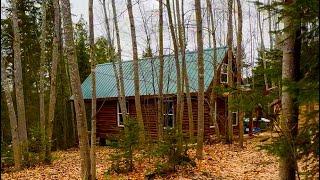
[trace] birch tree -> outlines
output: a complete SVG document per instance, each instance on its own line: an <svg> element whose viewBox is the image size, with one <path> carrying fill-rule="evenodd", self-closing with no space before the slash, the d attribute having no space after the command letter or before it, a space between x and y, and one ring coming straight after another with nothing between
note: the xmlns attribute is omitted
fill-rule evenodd
<svg viewBox="0 0 320 180"><path fill-rule="evenodd" d="M46 148L46 157L47 159L51 159L51 150L52 140L53 124L55 117L56 94L56 85L57 71L59 58L59 54L60 34L60 13L59 0L53 0L54 14L54 32L52 48L52 63L51 72L50 93L49 107L48 118L47 133L46 135L48 144Z"/></svg>
<svg viewBox="0 0 320 180"><path fill-rule="evenodd" d="M66 50L68 61L70 78L74 101L76 115L79 143L81 163L81 179L90 179L90 151L88 139L88 132L85 108L84 103L81 87L80 78L78 69L78 65L76 59L76 54L73 34L73 30L71 17L70 4L70 0L62 0L62 12L64 32L65 38Z"/></svg>
<svg viewBox="0 0 320 180"><path fill-rule="evenodd" d="M21 168L21 149L19 144L18 125L15 109L14 107L9 84L6 72L6 64L4 59L2 55L1 56L1 80L3 89L5 93L6 100L8 111L10 122L11 134L12 140L13 154L14 160L15 170L20 170Z"/></svg>
<svg viewBox="0 0 320 180"><path fill-rule="evenodd" d="M200 0L195 0L195 9L196 19L197 25L196 23L197 29L197 39L198 59L198 135L197 142L196 155L198 159L202 159L203 157L203 149L204 129L204 69L203 50L202 29L201 5L201 4Z"/></svg>
<svg viewBox="0 0 320 180"><path fill-rule="evenodd" d="M118 57L119 73L119 77L118 77L115 64L114 66L113 64L114 71L116 75L117 80L118 84L117 82L118 92L118 100L119 100L122 113L122 115L125 114L127 114L126 109L126 103L125 92L123 75L122 60L121 49L121 45L119 31L117 17L117 13L115 4L115 0L112 0L113 17L114 25L116 32L117 47L118 53ZM126 128L126 121L127 117L125 116L123 116L123 120L125 128ZM110 35L108 35L108 40L109 38L111 43L111 41L110 30L106 32ZM108 27L108 23L106 19L106 23Z"/></svg>
<svg viewBox="0 0 320 180"><path fill-rule="evenodd" d="M17 0L13 0L11 1L12 11L12 25L14 37L13 45L14 55L14 82L16 92L17 116L18 128L18 132L21 148L21 152L22 152L24 156L24 160L28 161L28 149L27 128L26 124L25 107L24 99L23 84L22 74L21 53L21 38L19 30L18 22L17 7Z"/></svg>
<svg viewBox="0 0 320 180"><path fill-rule="evenodd" d="M92 94L91 121L91 147L90 151L91 169L91 178L94 180L96 179L96 104L96 87L95 68L95 59L94 42L94 38L93 19L93 0L89 0L89 34L90 54L91 68Z"/></svg>
<svg viewBox="0 0 320 180"><path fill-rule="evenodd" d="M139 76L139 71L138 52L137 48L136 35L135 26L133 13L132 8L132 4L131 0L127 0L127 6L129 17L130 24L131 36L133 52L134 73L134 77L135 95L135 103L137 115L138 124L140 128L139 135L139 139L141 144L144 144L145 140L144 133L144 124L142 114L140 98L140 92L139 83L140 85Z"/></svg>
<svg viewBox="0 0 320 180"><path fill-rule="evenodd" d="M45 47L46 39L46 0L43 0L42 5L42 16L41 31L40 46L41 50L40 61L40 74L39 72L40 78L39 86L40 112L40 124L41 142L42 144L40 156L40 160L43 161L45 158L46 148L45 144L46 136L46 124L45 105L45 95L44 88L45 74L45 70L46 50L46 45Z"/></svg>

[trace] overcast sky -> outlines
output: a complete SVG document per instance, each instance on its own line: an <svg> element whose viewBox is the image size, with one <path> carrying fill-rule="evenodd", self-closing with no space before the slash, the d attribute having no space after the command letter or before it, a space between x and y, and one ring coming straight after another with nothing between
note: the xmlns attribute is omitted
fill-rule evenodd
<svg viewBox="0 0 320 180"><path fill-rule="evenodd" d="M154 0L133 0L133 9L134 13L139 55L141 55L144 48L146 48L146 36L144 32L144 28L141 14L139 8L139 4L142 10L143 17L148 20L147 27L151 34L152 42L151 40L153 52L157 54L158 18L158 1ZM250 61L251 55L256 58L256 52L251 52L251 38L253 41L253 50L255 50L258 44L258 38L260 39L256 22L257 16L255 6L247 0L242 0L243 12L243 46L245 47L246 57L246 61ZM132 52L129 20L125 0L116 0L116 5L119 22L121 44L123 52L123 59L128 60L132 58ZM227 26L226 27L227 16L226 12L227 8L227 0L214 0L213 5L216 10L216 24L217 32L216 32L218 44L220 46L225 44ZM185 17L190 21L185 21L189 25L187 30L188 34L188 38L187 50L196 50L196 31L195 27L194 2L193 0L185 0ZM95 0L93 9L94 13L94 23L95 37L106 35L105 31L103 9L99 0ZM71 0L71 10L74 22L78 21L82 14L84 18L88 22L88 0ZM171 45L171 38L169 35L169 30L166 24L167 18L165 10L164 15L164 45L166 49L166 53L173 53L168 49L173 49ZM263 25L264 37L264 41L267 47L269 46L268 41L269 41L266 14L262 12ZM205 29L207 26L206 19L203 19L204 32L204 48L209 48L208 33ZM107 6L107 11L112 14L111 1L109 0L106 0L108 5L110 1L109 7ZM113 25L112 17L109 16L110 24ZM205 7L205 1L202 2L202 7ZM236 42L236 37L234 34L234 45ZM251 15L249 19L249 5L250 7L250 13ZM250 33L250 25L251 27L251 36Z"/></svg>

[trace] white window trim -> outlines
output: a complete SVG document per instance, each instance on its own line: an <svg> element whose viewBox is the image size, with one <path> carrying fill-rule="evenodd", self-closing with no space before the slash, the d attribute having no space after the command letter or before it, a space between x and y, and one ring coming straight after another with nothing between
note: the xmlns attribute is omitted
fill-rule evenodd
<svg viewBox="0 0 320 180"><path fill-rule="evenodd" d="M122 116L122 113L119 108L120 103L118 100L117 107L117 123L118 127L124 127L124 125L121 125L120 122L120 113ZM129 101L126 101L126 105L128 102L128 107L127 116L128 118L129 112Z"/></svg>
<svg viewBox="0 0 320 180"><path fill-rule="evenodd" d="M173 100L166 100L164 101L163 102L163 103L172 102L172 107L173 109L172 114L169 114L163 113L163 117L164 116L168 115L169 117L169 115L173 117L172 119L173 121L173 126L171 127L162 127L165 129L170 128L174 128L175 121L174 116L174 104ZM164 117L163 120L165 120Z"/></svg>
<svg viewBox="0 0 320 180"><path fill-rule="evenodd" d="M228 74L229 68L228 64L224 64L226 63L222 64L222 65L220 76L220 82L222 83L226 83L227 85L228 81ZM226 74L227 78L226 77L226 82L223 82L221 76L222 78L222 74L225 74ZM224 67L223 66L226 66L227 68L227 72L225 73L223 71Z"/></svg>
<svg viewBox="0 0 320 180"><path fill-rule="evenodd" d="M233 122L232 122L233 126L238 126L238 120L239 122L238 117L238 112L232 112L232 114L235 113L236 115L236 124L233 124Z"/></svg>
<svg viewBox="0 0 320 180"><path fill-rule="evenodd" d="M214 116L217 121L217 101L215 101L215 107ZM211 126L210 127L210 128L214 128L216 126L213 125Z"/></svg>

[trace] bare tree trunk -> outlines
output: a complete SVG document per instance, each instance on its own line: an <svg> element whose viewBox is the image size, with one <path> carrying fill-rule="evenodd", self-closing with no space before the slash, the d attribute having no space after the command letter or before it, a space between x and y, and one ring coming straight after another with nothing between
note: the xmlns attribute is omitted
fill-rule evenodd
<svg viewBox="0 0 320 180"><path fill-rule="evenodd" d="M181 84L181 91L180 104L179 119L177 119L178 132L179 136L178 146L178 150L182 150L182 123L183 119L184 103L184 81L187 75L186 68L183 67L186 66L185 57L185 48L184 35L184 31L183 27L181 23L180 8L179 4L179 0L176 0L176 9L177 21L178 29L177 34L180 47L179 47L182 58L182 74L183 78Z"/></svg>
<svg viewBox="0 0 320 180"><path fill-rule="evenodd" d="M179 53L178 44L174 30L173 22L172 19L172 15L170 5L170 0L166 0L167 10L169 21L169 26L171 35L174 48L174 52L175 62L177 77L176 82L177 80L177 95L176 114L175 119L179 120L180 119L181 103L181 75L179 61ZM177 123L176 124L179 126Z"/></svg>
<svg viewBox="0 0 320 180"><path fill-rule="evenodd" d="M164 64L163 57L163 4L162 0L159 0L159 61L160 65L159 74L159 88L158 113L158 139L160 142L163 138L163 69L164 67L163 62Z"/></svg>
<svg viewBox="0 0 320 180"><path fill-rule="evenodd" d="M115 0L112 0L113 16L114 24L116 31L117 46L119 59L118 58L119 72L119 77L115 67L117 66L113 65L113 66L116 78L118 83L117 82L118 93L118 100L119 100L122 113L122 115L125 114L127 114L126 109L126 103L125 92L123 76L122 62L121 49L120 38L119 34L119 30L117 20L117 16L115 4ZM125 116L123 116L123 121L125 125L126 123L127 117ZM108 35L108 39L111 39L110 32L110 31L111 30L107 31ZM107 26L108 28L108 22L106 19ZM110 41L110 45L111 47L111 43ZM105 13L106 15L106 10ZM107 17L106 18L107 20ZM126 125L125 126L126 128Z"/></svg>
<svg viewBox="0 0 320 180"><path fill-rule="evenodd" d="M266 66L265 53L264 51L265 49L263 35L263 31L261 23L260 14L260 12L257 8L257 15L258 23L260 34L261 43L260 45L260 49L262 52L262 58L264 71L263 75L264 73L264 79L266 91L268 89L268 85L267 76L265 70L266 72Z"/></svg>
<svg viewBox="0 0 320 180"><path fill-rule="evenodd" d="M294 22L298 21L287 14L285 14L283 19L284 29L288 29L282 33L284 38L283 43L282 75L282 81L285 82L282 86L282 97L281 101L282 109L282 116L280 120L280 126L284 136L290 145L288 152L287 151L288 155L284 157L280 157L279 170L279 176L281 180L288 179L295 179L295 173L297 165L297 161L295 156L296 152L296 148L294 145L294 141L298 133L298 116L299 108L297 104L297 100L296 96L292 93L288 91L288 82L294 82L298 81L299 75L299 66L300 56L301 40L296 39L300 37L300 29L295 28ZM290 4L294 2L294 0L285 0L285 4Z"/></svg>
<svg viewBox="0 0 320 180"><path fill-rule="evenodd" d="M182 70L183 80L185 84L186 91L187 105L188 110L189 128L189 137L190 142L194 143L194 126L193 117L192 106L190 90L189 79L186 64L185 55L186 41L184 16L184 0L182 0L181 5L181 13L182 17L181 20L181 24L182 40L179 40L183 43L179 46L181 46L182 62ZM181 107L184 108L184 105ZM181 117L182 119L184 118L182 117Z"/></svg>
<svg viewBox="0 0 320 180"><path fill-rule="evenodd" d="M86 115L83 97L81 89L81 85L80 80L78 66L76 59L76 54L73 33L72 21L71 19L70 4L69 0L62 0L62 10L64 30L66 47L66 50L68 58L69 72L70 76L75 108L76 113L77 125L79 141L80 152L81 162L81 179L91 179L90 170L91 170L90 165L90 152L88 136L88 131L87 124Z"/></svg>
<svg viewBox="0 0 320 180"><path fill-rule="evenodd" d="M21 54L21 50L20 43L21 45L21 40L18 23L17 6L17 0L13 0L11 1L12 7L12 25L14 37L13 47L14 51L14 79L16 94L17 113L18 125L18 131L21 148L21 152L23 153L24 159L26 161L28 161L28 149L27 128L26 124L25 107L24 101L23 82L22 75Z"/></svg>
<svg viewBox="0 0 320 180"><path fill-rule="evenodd" d="M43 0L42 5L42 15L41 34L40 45L41 49L40 62L40 80L39 85L40 113L40 125L41 143L41 147L40 160L43 161L45 160L46 146L45 147L46 133L46 123L45 106L44 99L45 101L44 84L45 72L45 68L46 52L45 54L46 48L46 44L45 46L46 38L46 0Z"/></svg>
<svg viewBox="0 0 320 180"><path fill-rule="evenodd" d="M144 124L142 114L140 98L140 92L139 83L140 85L139 76L139 65L137 45L136 38L135 26L134 22L134 18L132 8L132 4L131 0L127 0L127 7L129 16L131 33L132 43L133 53L134 71L134 75L135 95L135 101L137 116L138 123L140 128L139 135L139 139L141 144L144 144L145 142L144 131Z"/></svg>
<svg viewBox="0 0 320 180"><path fill-rule="evenodd" d="M15 111L9 85L6 72L6 66L5 59L4 61L2 54L1 57L1 76L2 86L4 90L5 94L8 111L10 122L11 133L12 139L13 150L13 154L15 166L15 170L20 170L21 168L21 150L19 144L18 125Z"/></svg>
<svg viewBox="0 0 320 180"><path fill-rule="evenodd" d="M241 85L242 77L241 71L242 67L241 68L242 60L242 20L242 9L240 0L237 0L238 14L238 22L237 41L237 52L236 56L237 74L237 88L239 89ZM243 118L243 112L240 111L238 121L239 119L239 145L241 149L243 146L243 138L244 132L243 127L244 129Z"/></svg>
<svg viewBox="0 0 320 180"><path fill-rule="evenodd" d="M232 63L233 65L232 44L233 37L232 28L232 8L233 0L228 0L228 31L227 36L228 54L228 85L231 89L233 86L233 80ZM228 110L227 135L227 143L232 143L233 139L233 117L232 110L230 109L233 97L232 93L231 95L230 93L228 96Z"/></svg>
<svg viewBox="0 0 320 180"><path fill-rule="evenodd" d="M204 130L204 69L203 50L202 29L202 28L201 5L200 0L195 0L195 8L197 27L197 31L198 61L198 136L197 141L196 156L199 160L203 158L203 150Z"/></svg>
<svg viewBox="0 0 320 180"><path fill-rule="evenodd" d="M216 115L216 96L215 89L217 85L218 81L217 83L217 48L216 43L215 26L213 14L212 9L212 5L210 0L206 0L208 10L209 16L210 14L211 25L213 45L214 50L213 65L214 73L213 86L210 98L210 115L212 119L213 124L215 128L215 132L218 143L219 142L221 141L220 131L219 126L217 122Z"/></svg>
<svg viewBox="0 0 320 180"><path fill-rule="evenodd" d="M59 34L60 28L60 12L59 1L57 0L53 0L54 14L54 35L53 39L52 58L51 76L50 93L49 110L48 117L47 136L47 140L46 157L47 159L51 159L51 150L52 140L53 124L55 115L56 95L56 82L57 72L59 57L59 50L60 38Z"/></svg>
<svg viewBox="0 0 320 180"><path fill-rule="evenodd" d="M89 0L89 35L90 53L91 69L92 93L91 122L91 147L90 151L91 169L91 176L92 180L96 180L96 112L97 101L96 98L96 89L95 60L94 39L93 18L93 0Z"/></svg>

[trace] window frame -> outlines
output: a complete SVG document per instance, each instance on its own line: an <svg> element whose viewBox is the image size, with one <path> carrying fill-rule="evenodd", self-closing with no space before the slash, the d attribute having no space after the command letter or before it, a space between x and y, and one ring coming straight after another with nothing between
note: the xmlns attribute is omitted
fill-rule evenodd
<svg viewBox="0 0 320 180"><path fill-rule="evenodd" d="M163 106L165 109L165 104L169 102L173 103L172 104L172 114L166 114L164 110L163 114L163 128L165 129L170 128L174 128L175 126L174 127L175 122L174 115L174 101L172 100L164 100L163 103L164 105ZM168 126L165 126L165 116L172 116L172 127Z"/></svg>
<svg viewBox="0 0 320 180"><path fill-rule="evenodd" d="M218 124L217 117L217 99L215 102L215 107L214 116ZM210 126L208 127L210 128L214 128L215 127L214 124ZM212 121L212 123L213 123L213 122Z"/></svg>
<svg viewBox="0 0 320 180"><path fill-rule="evenodd" d="M228 74L229 68L228 64L224 63L223 63L221 68L220 75L220 83L226 83L227 85L228 81ZM226 75L226 81L222 81L222 75ZM226 72L223 72L225 66L227 70Z"/></svg>
<svg viewBox="0 0 320 180"><path fill-rule="evenodd" d="M122 115L122 113L119 108L120 108L120 103L118 100L117 105L117 123L118 127L124 127L124 124L120 124L120 115ZM127 118L129 115L129 104L130 106L129 101L126 101L126 108L127 112L126 110L127 114Z"/></svg>
<svg viewBox="0 0 320 180"><path fill-rule="evenodd" d="M232 122L233 127L234 126L238 126L239 122L238 112L237 111L233 111L235 112L232 112L232 114L236 114L236 124L235 124Z"/></svg>

